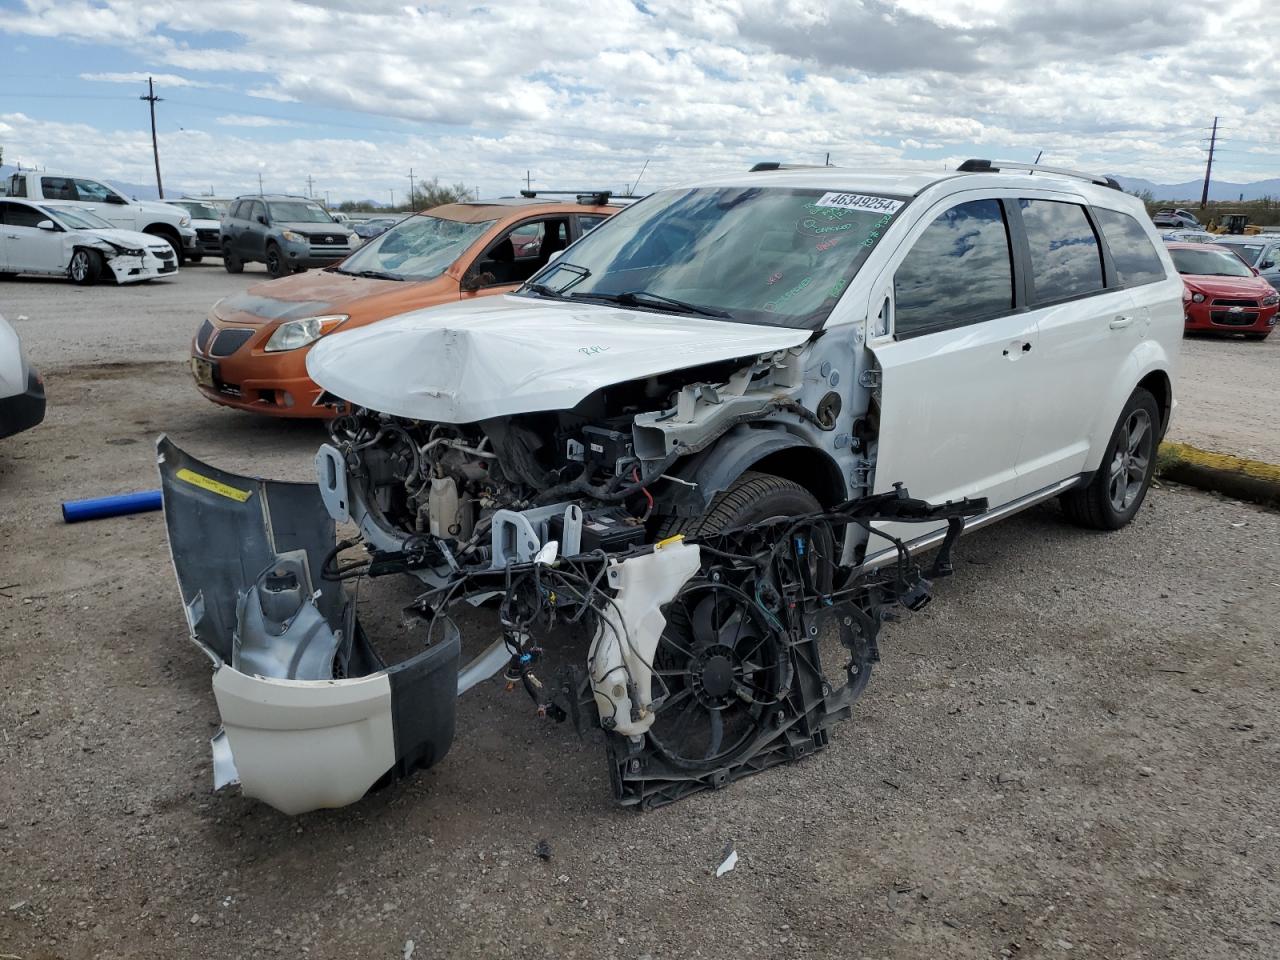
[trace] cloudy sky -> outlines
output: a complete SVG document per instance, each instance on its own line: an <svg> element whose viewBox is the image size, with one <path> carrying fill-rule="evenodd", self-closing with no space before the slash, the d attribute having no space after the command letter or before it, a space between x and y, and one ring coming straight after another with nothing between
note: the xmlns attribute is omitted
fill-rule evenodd
<svg viewBox="0 0 1280 960"><path fill-rule="evenodd" d="M641 188L673 183L714 170L769 159L938 169L969 156L1030 160L1044 150L1043 161L1175 183L1202 175L1207 131L1216 113L1225 133L1214 175L1244 182L1280 176L1280 6L1272 0L827 0L630 0L394 3L389 0L0 0L0 141L6 161L136 183L153 180L144 78L156 78L162 167L170 185L229 194L256 187L260 171L268 190L329 192L330 199L403 197L410 171L477 187L485 197L515 191L529 169L536 187L625 187L649 160Z"/></svg>

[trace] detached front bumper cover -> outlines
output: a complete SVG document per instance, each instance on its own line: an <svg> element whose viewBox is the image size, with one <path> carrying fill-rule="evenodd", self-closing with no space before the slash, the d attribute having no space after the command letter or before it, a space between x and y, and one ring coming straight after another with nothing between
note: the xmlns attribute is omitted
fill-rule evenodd
<svg viewBox="0 0 1280 960"><path fill-rule="evenodd" d="M215 787L238 780L244 792L290 814L352 803L377 783L432 765L446 755L454 736L460 639L448 623L435 643L407 660L387 666L367 638L340 583L320 579L321 563L335 545L335 531L315 485L251 479L222 471L194 459L162 436L156 446L170 546L190 635L214 663L213 688L224 728L214 739Z"/></svg>

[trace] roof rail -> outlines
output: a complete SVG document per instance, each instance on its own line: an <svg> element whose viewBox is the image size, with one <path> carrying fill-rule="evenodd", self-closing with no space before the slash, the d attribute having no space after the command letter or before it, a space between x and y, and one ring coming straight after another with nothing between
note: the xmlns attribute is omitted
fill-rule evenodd
<svg viewBox="0 0 1280 960"><path fill-rule="evenodd" d="M1118 190L1123 190L1113 177L1100 176L1070 169L1043 165L981 159L964 160L957 168L957 172L999 172L1007 170L1025 170L1031 173L1040 172L1079 179Z"/></svg>
<svg viewBox="0 0 1280 960"><path fill-rule="evenodd" d="M748 172L764 172L782 170L807 169L822 169L830 165L808 164L793 164L776 161L765 161L754 164Z"/></svg>
<svg viewBox="0 0 1280 960"><path fill-rule="evenodd" d="M536 190L527 189L519 191L523 198L533 199L541 195L555 196L570 195L576 196L579 202L585 205L606 205L613 194L611 190Z"/></svg>

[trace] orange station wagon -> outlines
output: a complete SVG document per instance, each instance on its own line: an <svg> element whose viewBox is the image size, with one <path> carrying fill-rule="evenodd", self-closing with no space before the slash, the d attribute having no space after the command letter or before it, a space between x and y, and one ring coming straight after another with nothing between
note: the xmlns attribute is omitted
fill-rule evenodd
<svg viewBox="0 0 1280 960"><path fill-rule="evenodd" d="M305 362L310 345L331 332L362 326L405 312L467 298L509 292L527 280L557 252L621 208L608 203L609 193L579 195L576 202L560 202L542 197L447 204L407 218L331 267L259 283L214 305L192 342L191 369L198 389L213 402L243 410L288 417L324 417L333 415L333 408L314 404L321 389L308 378Z"/></svg>

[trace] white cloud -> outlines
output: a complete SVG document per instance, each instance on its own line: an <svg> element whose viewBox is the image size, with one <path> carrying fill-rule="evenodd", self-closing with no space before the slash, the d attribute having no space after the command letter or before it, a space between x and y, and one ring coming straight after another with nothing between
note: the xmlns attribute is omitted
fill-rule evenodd
<svg viewBox="0 0 1280 960"><path fill-rule="evenodd" d="M162 87L216 88L218 85L173 74L161 73L149 74L145 72L127 72L81 73L78 78L85 81L124 84L146 84L149 78Z"/></svg>
<svg viewBox="0 0 1280 960"><path fill-rule="evenodd" d="M469 0L446 0L406 8L399 0L257 4L236 0L28 0L0 21L0 32L71 39L108 47L181 71L163 85L197 85L181 72L215 69L242 76L239 88L252 97L317 109L334 108L403 122L407 131L431 124L431 137L369 132L370 139L294 138L287 143L254 141L251 128L280 125L227 104L216 137L192 129L166 137L208 137L188 165L181 138L162 148L162 160L196 183L255 181L258 158L295 186L309 173L353 191L399 189L402 166L509 192L527 167L549 186L628 180L652 157L647 183L673 182L718 167L769 158L854 163L923 164L939 152L1044 160L1167 181L1189 179L1204 168L1199 140L1215 114L1234 136L1265 140L1280 126L1280 75L1272 69L1275 15L1265 0L1205 3L1200 0L1041 0L1036 5L978 0L645 0L646 13L628 0L599 0L588 6L563 0L477 6ZM1273 175L1247 143L1215 164L1224 178L1247 181ZM32 146L53 154L62 125L32 122ZM133 133L95 130L91 136L129 145ZM93 75L133 83L145 73ZM146 152L127 161L145 172Z"/></svg>
<svg viewBox="0 0 1280 960"><path fill-rule="evenodd" d="M255 128L295 127L299 125L291 121L277 119L259 115L228 114L217 117L214 122L220 125L227 126Z"/></svg>

